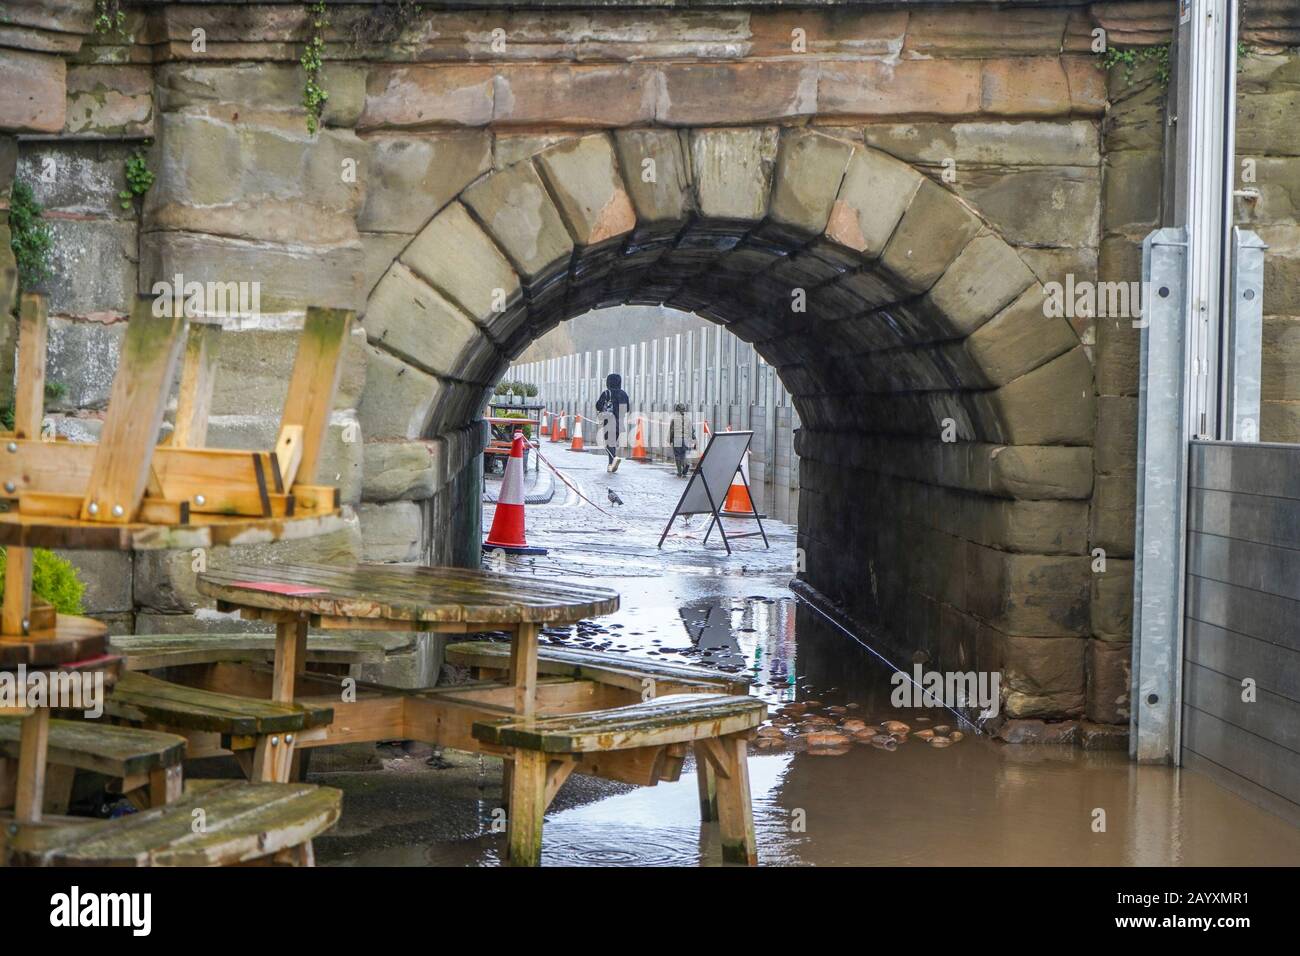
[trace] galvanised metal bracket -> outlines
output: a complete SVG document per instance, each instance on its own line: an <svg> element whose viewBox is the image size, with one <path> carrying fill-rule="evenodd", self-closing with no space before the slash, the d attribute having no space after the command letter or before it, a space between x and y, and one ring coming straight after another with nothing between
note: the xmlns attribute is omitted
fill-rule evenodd
<svg viewBox="0 0 1300 956"><path fill-rule="evenodd" d="M1223 439L1241 442L1258 442L1260 430L1260 390L1263 317L1263 284L1264 254L1268 246L1252 231L1234 227L1233 232L1229 310L1227 320L1224 380Z"/></svg>
<svg viewBox="0 0 1300 956"><path fill-rule="evenodd" d="M1130 755L1140 762L1178 763L1180 745L1180 713L1183 642L1186 483L1188 459L1188 370L1191 366L1185 314L1188 246L1184 228L1166 228L1153 231L1143 242L1143 298L1139 382L1137 507L1135 532Z"/></svg>

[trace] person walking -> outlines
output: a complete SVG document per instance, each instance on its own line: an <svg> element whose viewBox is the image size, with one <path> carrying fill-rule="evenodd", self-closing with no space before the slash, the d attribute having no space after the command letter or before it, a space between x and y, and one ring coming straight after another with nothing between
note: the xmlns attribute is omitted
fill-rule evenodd
<svg viewBox="0 0 1300 956"><path fill-rule="evenodd" d="M630 398L621 385L621 375L611 372L606 378L606 388L599 397L595 407L601 418L601 434L608 457L607 472L616 472L622 460L618 453L622 435L622 424L625 419L625 413L630 407Z"/></svg>
<svg viewBox="0 0 1300 956"><path fill-rule="evenodd" d="M668 431L668 442L672 450L678 478L686 477L689 471L686 461L688 447L695 448L695 434L692 423L689 419L686 405L680 402L675 404Z"/></svg>

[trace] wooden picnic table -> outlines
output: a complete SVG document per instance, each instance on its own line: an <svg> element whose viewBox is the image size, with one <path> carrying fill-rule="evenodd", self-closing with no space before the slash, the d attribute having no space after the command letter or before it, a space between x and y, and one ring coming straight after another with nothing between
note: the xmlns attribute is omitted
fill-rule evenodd
<svg viewBox="0 0 1300 956"><path fill-rule="evenodd" d="M514 713L530 716L535 710L538 636L543 625L569 625L588 617L612 613L619 608L619 595L611 590L461 568L364 564L351 567L331 565L241 566L199 574L196 585L200 593L217 600L219 610L240 611L244 617L274 621L277 627L273 697L279 701L293 700L294 673L301 669L300 656L308 628L461 633L504 631L511 635L509 682L514 689Z"/></svg>

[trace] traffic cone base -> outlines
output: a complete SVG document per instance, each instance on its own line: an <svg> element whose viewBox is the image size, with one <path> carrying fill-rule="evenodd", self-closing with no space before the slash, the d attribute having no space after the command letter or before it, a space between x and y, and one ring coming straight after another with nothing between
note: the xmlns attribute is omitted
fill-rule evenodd
<svg viewBox="0 0 1300 956"><path fill-rule="evenodd" d="M504 475L490 532L482 547L484 551L499 550L512 554L546 554L546 549L527 546L525 535L525 516L523 458L524 438L522 432L516 431Z"/></svg>

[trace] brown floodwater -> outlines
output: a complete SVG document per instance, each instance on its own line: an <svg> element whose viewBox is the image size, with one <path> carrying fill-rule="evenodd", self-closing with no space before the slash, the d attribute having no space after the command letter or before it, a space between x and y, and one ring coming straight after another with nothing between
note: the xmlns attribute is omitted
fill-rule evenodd
<svg viewBox="0 0 1300 956"><path fill-rule="evenodd" d="M760 862L764 865L1205 865L1300 864L1300 831L1193 771L1133 765L1123 751L1085 752L1072 747L1007 745L977 734L946 710L895 710L889 704L891 667L828 625L781 587L756 587L753 579L726 583L725 592L698 596L680 608L661 608L646 600L629 602L599 630L563 638L678 659L742 667L757 680L756 692L776 705L798 699L857 706L851 713L871 723L897 718L917 729L945 722L965 730L965 740L940 750L913 737L892 752L857 744L841 755L754 753L749 762ZM719 860L715 825L700 827L694 772L689 766L679 781L650 788L592 787L547 813L543 852L545 865L715 865ZM341 855L325 852L321 861L368 865L493 865L500 862L501 838L490 829L499 790L495 762L481 760L475 787L462 780L448 794L430 794L426 812L454 816L459 823L437 839L371 848L363 837ZM410 814L409 791L401 804Z"/></svg>
<svg viewBox="0 0 1300 956"><path fill-rule="evenodd" d="M840 755L753 752L749 767L760 862L764 865L1300 865L1300 830L1193 771L1131 764L1125 751L1087 752L1063 745L1011 746L993 741L947 710L897 710L890 705L892 665L793 597L788 587L795 542L793 528L774 518L768 525L771 550L745 540L732 557L702 546L702 521L678 526L662 551L655 543L682 487L666 466L629 466L611 478L598 457L547 450L589 497L603 502L605 485L616 486L627 504L596 516L570 493L529 511L529 540L552 548L549 556L514 567L517 572L593 581L620 591L621 611L575 628L546 630L546 641L745 671L773 709L792 700L844 706L869 724L898 718L916 730L947 723L964 731L964 740L939 750L913 735L893 752L855 743ZM493 831L493 810L500 805L499 762L448 752L448 769L431 770L421 753L382 761L383 771L318 773L312 778L345 790L344 817L333 832L316 841L321 863L376 865L493 865L499 863L504 837ZM694 770L689 763L679 781L635 789L575 775L564 785L546 818L542 859L546 865L714 865L720 860L715 824L700 827Z"/></svg>

